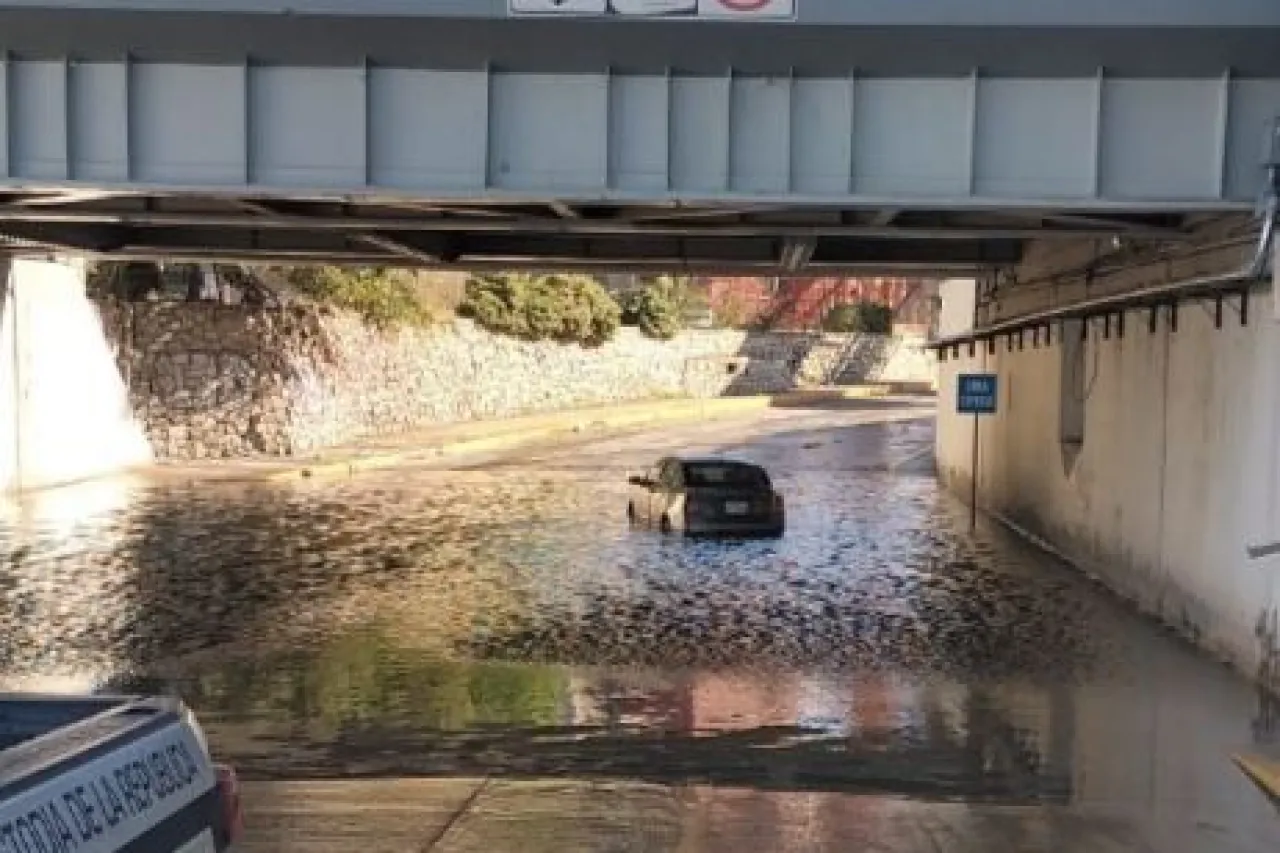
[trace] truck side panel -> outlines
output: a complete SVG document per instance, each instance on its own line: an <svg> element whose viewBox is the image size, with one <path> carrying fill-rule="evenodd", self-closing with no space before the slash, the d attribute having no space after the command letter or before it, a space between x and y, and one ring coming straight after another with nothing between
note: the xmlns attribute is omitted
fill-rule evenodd
<svg viewBox="0 0 1280 853"><path fill-rule="evenodd" d="M169 725L141 727L135 736L117 739L110 748L55 772L53 767L10 786L0 801L0 852L25 850L72 851L79 853L111 853L122 850L174 851L206 829L221 825L216 773L192 729L173 716ZM155 843L144 843L153 834Z"/></svg>

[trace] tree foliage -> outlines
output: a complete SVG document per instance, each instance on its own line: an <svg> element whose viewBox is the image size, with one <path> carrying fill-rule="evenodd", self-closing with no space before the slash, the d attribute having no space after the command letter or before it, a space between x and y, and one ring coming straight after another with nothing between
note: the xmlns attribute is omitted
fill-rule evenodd
<svg viewBox="0 0 1280 853"><path fill-rule="evenodd" d="M528 340L549 340L595 346L610 340L619 328L621 312L619 305L594 278L580 275L537 275L512 273L476 276L468 281L465 296L459 308L460 314L471 318L487 330Z"/></svg>
<svg viewBox="0 0 1280 853"><path fill-rule="evenodd" d="M320 303L355 312L372 324L382 327L400 325L427 326L433 321L433 315L420 299L410 272L384 268L348 268L329 266L302 266L285 269L284 274L289 287Z"/></svg>
<svg viewBox="0 0 1280 853"><path fill-rule="evenodd" d="M671 340L683 328L686 314L691 307L690 289L687 280L672 276L661 276L639 289L628 294L623 305L622 319L623 325L638 326L645 336L661 340Z"/></svg>
<svg viewBox="0 0 1280 853"><path fill-rule="evenodd" d="M838 305L832 308L824 318L823 329L830 332L851 333L887 334L892 332L893 320L893 311L889 306L869 301Z"/></svg>
<svg viewBox="0 0 1280 853"><path fill-rule="evenodd" d="M758 314L741 294L731 291L720 298L713 307L713 316L715 325L719 328L726 329L748 329L758 326L763 322L767 328L767 318Z"/></svg>

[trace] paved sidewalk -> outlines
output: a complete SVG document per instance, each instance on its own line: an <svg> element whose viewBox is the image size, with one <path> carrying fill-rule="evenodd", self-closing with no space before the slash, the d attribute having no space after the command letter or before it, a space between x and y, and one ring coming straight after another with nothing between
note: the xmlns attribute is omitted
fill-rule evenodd
<svg viewBox="0 0 1280 853"><path fill-rule="evenodd" d="M246 837L236 848L243 853L397 853L414 850L423 853L617 853L779 853L783 851L911 853L1013 851L1020 853L1129 853L1140 850L1170 853L1267 849L1268 839L1223 840L1221 827L1209 827L1191 817L1167 816L1164 830L1150 822L1140 796L1101 803L1037 804L919 800L887 795L692 786L667 787L626 780L594 781L567 779L513 780L428 778L300 782L246 782Z"/></svg>
<svg viewBox="0 0 1280 853"><path fill-rule="evenodd" d="M144 473L150 478L165 481L190 481L278 482L351 476L357 473L474 454L489 453L591 433L605 433L669 423L685 423L737 417L779 406L795 406L841 399L859 399L889 396L891 386L868 385L862 386L806 390L777 395L651 401L567 410L494 420L448 424L391 435L370 437L306 457L162 463Z"/></svg>

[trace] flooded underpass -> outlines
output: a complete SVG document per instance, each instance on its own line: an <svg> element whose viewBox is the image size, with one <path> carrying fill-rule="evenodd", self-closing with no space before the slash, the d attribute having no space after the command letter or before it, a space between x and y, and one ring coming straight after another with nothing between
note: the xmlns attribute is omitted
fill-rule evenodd
<svg viewBox="0 0 1280 853"><path fill-rule="evenodd" d="M293 486L96 484L44 494L13 510L6 520L0 658L9 687L58 683L102 690L175 691L196 709L216 754L250 782L248 849L275 850L916 850L1223 851L1276 849L1280 817L1230 764L1231 753L1272 737L1273 712L1247 683L1129 611L1089 581L989 524L970 535L966 509L941 492L932 475L932 421L922 404L894 401L845 409L774 411L754 419L586 441L448 469L424 467ZM777 541L684 541L627 527L625 479L666 453L724 451L766 465L788 501L788 535Z"/></svg>

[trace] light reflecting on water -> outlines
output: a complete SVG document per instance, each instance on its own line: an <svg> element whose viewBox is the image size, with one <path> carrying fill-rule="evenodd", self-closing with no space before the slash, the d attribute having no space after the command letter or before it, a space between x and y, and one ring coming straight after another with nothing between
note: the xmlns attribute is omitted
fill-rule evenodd
<svg viewBox="0 0 1280 853"><path fill-rule="evenodd" d="M850 429L763 448L789 505L789 535L777 542L684 542L626 529L624 462L558 457L539 465L447 472L425 470L294 488L149 489L97 512L86 536L26 522L1 531L9 545L0 665L10 677L88 672L117 688L176 690L196 708L216 750L250 779L455 776L702 782L781 791L887 791L924 796L1125 803L1149 812L1189 785L1200 793L1184 813L1256 819L1223 755L1253 739L1255 699L1246 685L1125 611L1086 581L991 529L971 539L964 512L939 493L931 476L885 471L884 459L928 442L928 424L912 422Z"/></svg>

